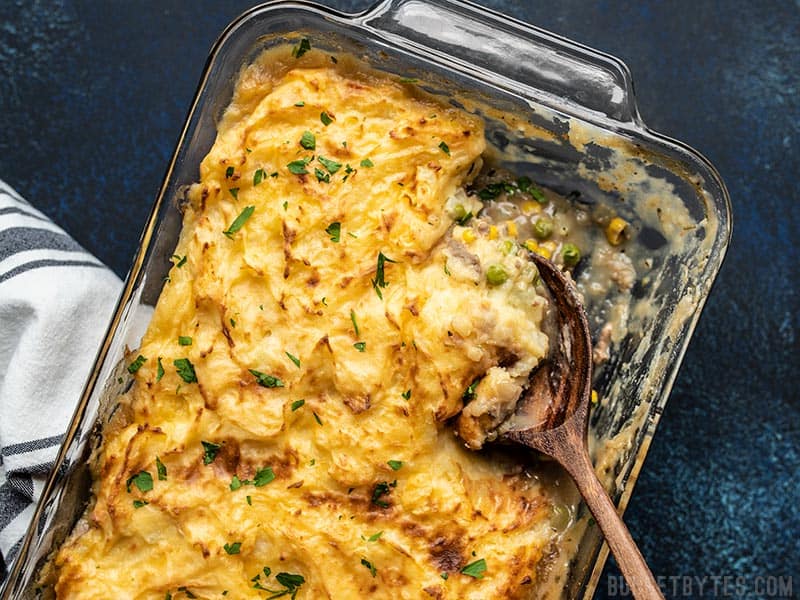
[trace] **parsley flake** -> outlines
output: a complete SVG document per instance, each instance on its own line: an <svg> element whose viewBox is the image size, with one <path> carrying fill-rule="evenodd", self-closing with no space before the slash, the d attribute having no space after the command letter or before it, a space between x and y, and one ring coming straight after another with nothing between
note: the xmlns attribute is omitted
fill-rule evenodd
<svg viewBox="0 0 800 600"><path fill-rule="evenodd" d="M303 101L299 101L294 104L295 107L303 107L305 106L305 102Z"/></svg>
<svg viewBox="0 0 800 600"><path fill-rule="evenodd" d="M138 499L133 501L133 505L136 509L140 508L149 504L149 502L142 500L138 500Z"/></svg>
<svg viewBox="0 0 800 600"><path fill-rule="evenodd" d="M251 506L252 506L252 497L249 495L247 495L246 498L247 504Z"/></svg>
<svg viewBox="0 0 800 600"><path fill-rule="evenodd" d="M223 547L225 551L228 555L232 555L239 554L241 548L242 542L235 542L231 544L225 543Z"/></svg>
<svg viewBox="0 0 800 600"><path fill-rule="evenodd" d="M408 401L410 399L411 395L411 389L409 389L404 392L401 395L404 399Z"/></svg>
<svg viewBox="0 0 800 600"><path fill-rule="evenodd" d="M447 144L443 141L438 146L441 150L443 152L447 155L450 156L450 150Z"/></svg>
<svg viewBox="0 0 800 600"><path fill-rule="evenodd" d="M243 484L241 480L239 479L237 475L234 475L229 486L229 487L231 491L235 491L241 488Z"/></svg>
<svg viewBox="0 0 800 600"><path fill-rule="evenodd" d="M311 49L310 41L306 38L302 38L299 44L293 47L292 51L292 55L294 58L298 58L302 57L305 53Z"/></svg>
<svg viewBox="0 0 800 600"><path fill-rule="evenodd" d="M331 241L336 243L340 242L341 232L341 222L333 222L324 230L330 237Z"/></svg>
<svg viewBox="0 0 800 600"><path fill-rule="evenodd" d="M253 187L258 186L262 181L265 178L266 174L263 168L259 168L254 172L253 181Z"/></svg>
<svg viewBox="0 0 800 600"><path fill-rule="evenodd" d="M373 504L382 508L388 508L390 505L388 501L382 500L383 496L388 496L390 493L390 486L386 481L377 483L373 491L371 500L372 504Z"/></svg>
<svg viewBox="0 0 800 600"><path fill-rule="evenodd" d="M461 573L477 579L482 579L486 570L487 570L487 565L485 559L482 558L467 565L460 570Z"/></svg>
<svg viewBox="0 0 800 600"><path fill-rule="evenodd" d="M366 346L366 342L361 341L363 342L357 342L353 344L354 348L355 348L360 352L365 352Z"/></svg>
<svg viewBox="0 0 800 600"><path fill-rule="evenodd" d="M233 235L239 231L253 214L255 210L255 206L246 206L231 224L227 230L223 231L223 234L230 239L233 239Z"/></svg>
<svg viewBox="0 0 800 600"><path fill-rule="evenodd" d="M184 346L191 346L193 341L191 336L180 336L179 335L178 340L179 345Z"/></svg>
<svg viewBox="0 0 800 600"><path fill-rule="evenodd" d="M305 131L302 135L300 142L300 144L304 149L309 150L314 150L316 147L316 142L315 137L313 133L309 131Z"/></svg>
<svg viewBox="0 0 800 600"><path fill-rule="evenodd" d="M397 471L401 469L403 465L403 461L393 460L389 460L387 463L390 467L392 470Z"/></svg>
<svg viewBox="0 0 800 600"><path fill-rule="evenodd" d="M203 461L204 465L208 465L212 463L215 459L221 449L221 445L211 442L205 441L201 441L204 451Z"/></svg>
<svg viewBox="0 0 800 600"><path fill-rule="evenodd" d="M156 462L158 480L163 481L167 481L167 470L165 466L157 455L155 462Z"/></svg>
<svg viewBox="0 0 800 600"><path fill-rule="evenodd" d="M318 181L319 182L330 183L330 174L327 173L318 168L314 168L314 173Z"/></svg>
<svg viewBox="0 0 800 600"><path fill-rule="evenodd" d="M316 421L319 426L322 426L323 424L320 418L316 412L312 412L313 415Z"/></svg>
<svg viewBox="0 0 800 600"><path fill-rule="evenodd" d="M238 201L238 196L239 188L237 187L235 188L229 188L229 192L234 199Z"/></svg>
<svg viewBox="0 0 800 600"><path fill-rule="evenodd" d="M267 597L267 600L271 600L291 593L290 600L295 600L300 587L305 583L305 578L301 575L284 572L276 574L276 580L287 589L276 592L269 590L273 595Z"/></svg>
<svg viewBox="0 0 800 600"><path fill-rule="evenodd" d="M385 262L394 263L398 262L387 257L381 252L379 252L376 270L376 277L371 282L379 298L383 298L380 288L385 288L388 284L385 279Z"/></svg>
<svg viewBox="0 0 800 600"><path fill-rule="evenodd" d="M370 542L374 542L378 540L382 536L383 532L384 531L380 531L370 536L366 539Z"/></svg>
<svg viewBox="0 0 800 600"><path fill-rule="evenodd" d="M126 491L130 493L132 484L138 488L140 492L145 492L153 490L153 479L151 474L146 471L140 471L140 472L130 477L126 482Z"/></svg>
<svg viewBox="0 0 800 600"><path fill-rule="evenodd" d="M443 580L447 580L449 576L450 575L446 572L442 572L441 574L440 572L440 576Z"/></svg>
<svg viewBox="0 0 800 600"><path fill-rule="evenodd" d="M263 387L268 388L284 387L284 383L278 378L274 376L267 374L261 372L253 369L249 369L249 371L256 379L258 384Z"/></svg>
<svg viewBox="0 0 800 600"><path fill-rule="evenodd" d="M360 337L360 333L358 324L357 323L355 311L351 309L350 314L352 324L353 324L356 337Z"/></svg>
<svg viewBox="0 0 800 600"><path fill-rule="evenodd" d="M178 374L185 383L196 383L197 381L196 373L193 365L188 358L181 358L173 361L173 364L176 368Z"/></svg>
<svg viewBox="0 0 800 600"><path fill-rule="evenodd" d="M296 367L300 368L301 366L301 362L298 358L287 351L285 353L290 360L294 363Z"/></svg>
<svg viewBox="0 0 800 600"><path fill-rule="evenodd" d="M373 578L376 577L377 571L373 564L363 557L361 560L361 564L365 566L370 572Z"/></svg>
<svg viewBox="0 0 800 600"><path fill-rule="evenodd" d="M235 170L233 166L228 166L225 172L225 178L227 179L233 176Z"/></svg>
<svg viewBox="0 0 800 600"><path fill-rule="evenodd" d="M308 157L296 160L289 163L287 165L288 170L293 174L300 175L304 175L309 173L306 167L313 159L313 157Z"/></svg>
<svg viewBox="0 0 800 600"><path fill-rule="evenodd" d="M160 381L163 377L165 373L161 360L161 357L158 357L157 362L157 371L156 382Z"/></svg>
<svg viewBox="0 0 800 600"><path fill-rule="evenodd" d="M328 159L320 155L317 159L325 168L330 174L335 174L342 166L342 164L333 160Z"/></svg>
<svg viewBox="0 0 800 600"><path fill-rule="evenodd" d="M178 261L173 265L178 268L182 268L187 261L187 254L182 257L178 255L173 255L172 258Z"/></svg>
<svg viewBox="0 0 800 600"><path fill-rule="evenodd" d="M330 125L333 121L333 120L329 115L327 112L323 111L320 115L320 119L322 123L326 126Z"/></svg>
<svg viewBox="0 0 800 600"><path fill-rule="evenodd" d="M253 483L255 487L262 487L275 480L276 477L272 468L270 467L266 467L257 471L254 479Z"/></svg>
<svg viewBox="0 0 800 600"><path fill-rule="evenodd" d="M374 167L374 163L368 158L364 158L360 163L360 166L367 168L371 168Z"/></svg>
<svg viewBox="0 0 800 600"><path fill-rule="evenodd" d="M140 354L127 368L128 372L132 374L136 373L147 360L144 356Z"/></svg>
<svg viewBox="0 0 800 600"><path fill-rule="evenodd" d="M305 399L301 399L293 402L292 401L291 408L292 412L296 411L297 410L302 407L305 403Z"/></svg>

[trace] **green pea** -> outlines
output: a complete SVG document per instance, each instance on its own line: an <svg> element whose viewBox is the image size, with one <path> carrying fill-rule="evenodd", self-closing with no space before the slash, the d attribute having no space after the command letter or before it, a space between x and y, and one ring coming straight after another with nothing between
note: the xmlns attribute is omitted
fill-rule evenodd
<svg viewBox="0 0 800 600"><path fill-rule="evenodd" d="M553 223L551 219L547 218L540 218L533 224L533 232L535 237L539 239L545 239L549 238L552 234L553 230Z"/></svg>
<svg viewBox="0 0 800 600"><path fill-rule="evenodd" d="M487 272L487 280L490 285L497 286L502 284L507 281L508 277L507 273L502 266L497 264L493 264L488 267Z"/></svg>
<svg viewBox="0 0 800 600"><path fill-rule="evenodd" d="M569 267L573 267L579 262L581 258L581 254L579 248L575 245L571 243L565 243L562 250L562 255L563 261L565 266Z"/></svg>

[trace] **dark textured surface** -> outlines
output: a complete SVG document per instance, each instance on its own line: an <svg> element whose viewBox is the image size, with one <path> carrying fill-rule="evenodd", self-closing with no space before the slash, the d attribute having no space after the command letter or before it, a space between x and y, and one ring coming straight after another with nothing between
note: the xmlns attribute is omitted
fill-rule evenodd
<svg viewBox="0 0 800 600"><path fill-rule="evenodd" d="M633 72L642 115L651 128L681 140L703 152L720 171L732 197L736 229L728 257L691 344L626 517L655 573L665 577L665 591L672 597L767 597L787 589L769 588L770 577L792 577L792 595L800 596L800 400L798 392L798 243L800 152L800 6L792 0L753 3L744 0L689 2L623 1L536 3L509 0L484 4L624 59ZM69 1L3 0L0 13L0 175L121 275L125 274L211 45L225 25L251 3L241 0L197 1ZM614 596L617 570L607 567L597 597ZM340 8L367 7L369 2L327 2ZM707 578L704 588L696 580L686 588L688 577Z"/></svg>

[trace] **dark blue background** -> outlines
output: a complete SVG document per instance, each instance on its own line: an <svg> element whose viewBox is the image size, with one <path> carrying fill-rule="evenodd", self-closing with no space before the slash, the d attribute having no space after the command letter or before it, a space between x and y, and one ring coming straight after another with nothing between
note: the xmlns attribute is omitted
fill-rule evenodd
<svg viewBox="0 0 800 600"><path fill-rule="evenodd" d="M729 254L690 347L625 518L656 575L711 577L745 575L748 597L756 597L757 577L793 576L793 596L800 595L800 406L798 395L798 236L800 155L800 7L796 1L749 2L745 0L659 2L591 1L532 2L483 0L486 5L624 59L633 72L642 115L651 128L684 141L704 153L720 171L733 199L735 231ZM126 273L213 41L229 21L253 3L242 0L167 1L1 0L0 5L0 175L122 276ZM614 595L608 579L618 573L612 565L603 576L597 596ZM366 8L370 2L327 2L342 9ZM708 582L704 596L723 597L721 583L715 595ZM689 591L684 597L700 597L697 583Z"/></svg>

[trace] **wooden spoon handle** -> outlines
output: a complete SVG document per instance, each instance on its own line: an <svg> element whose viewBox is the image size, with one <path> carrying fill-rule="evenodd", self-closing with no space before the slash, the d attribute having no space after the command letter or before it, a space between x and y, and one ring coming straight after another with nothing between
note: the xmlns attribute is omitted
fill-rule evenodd
<svg viewBox="0 0 800 600"><path fill-rule="evenodd" d="M577 460L565 466L573 477L580 492L604 535L612 553L636 600L655 599L664 599L660 589L629 531L617 512L616 508L598 479L587 453L583 451Z"/></svg>

